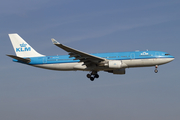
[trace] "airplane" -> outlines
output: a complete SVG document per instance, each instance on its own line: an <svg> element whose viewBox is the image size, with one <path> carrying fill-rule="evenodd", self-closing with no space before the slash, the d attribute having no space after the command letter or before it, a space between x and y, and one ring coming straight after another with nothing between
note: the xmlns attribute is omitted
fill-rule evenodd
<svg viewBox="0 0 180 120"><path fill-rule="evenodd" d="M14 34L9 34L10 39L14 49L16 55L6 55L12 58L14 62L16 62L36 67L53 70L64 71L89 71L88 75L87 73L87 78L89 78L93 82L95 78L99 78L98 72L100 71L104 71L110 73L122 75L126 73L126 68L141 67L146 67L155 66L155 68L154 72L157 73L158 71L157 69L159 65L165 64L170 62L174 60L175 58L169 54L165 52L157 51L141 51L125 52L103 53L90 54L85 52L80 51L62 44L55 40L56 39L51 39L53 44L69 53L67 54L69 55L46 56L41 54L37 52L25 41L16 33L12 33Z"/></svg>

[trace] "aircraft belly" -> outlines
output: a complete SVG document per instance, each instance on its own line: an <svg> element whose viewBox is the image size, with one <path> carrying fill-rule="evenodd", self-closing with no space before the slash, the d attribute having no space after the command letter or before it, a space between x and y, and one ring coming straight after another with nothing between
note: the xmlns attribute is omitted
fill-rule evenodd
<svg viewBox="0 0 180 120"><path fill-rule="evenodd" d="M123 62L129 67L145 67L150 66L161 65L169 62L173 60L170 58L171 59L167 58L155 58L153 59L139 59L125 60L121 61Z"/></svg>
<svg viewBox="0 0 180 120"><path fill-rule="evenodd" d="M128 67L130 67L143 66L143 63L141 59L134 59L130 60L124 60L121 62L125 63Z"/></svg>
<svg viewBox="0 0 180 120"><path fill-rule="evenodd" d="M84 65L82 64L84 63L58 63L56 64L47 64L33 65L33 66L41 68L53 70L66 71L82 70L88 70L88 68Z"/></svg>
<svg viewBox="0 0 180 120"><path fill-rule="evenodd" d="M42 68L47 69L54 70L65 71L78 70L73 67L79 65L79 63L58 63L56 64L47 64L33 65L33 66Z"/></svg>

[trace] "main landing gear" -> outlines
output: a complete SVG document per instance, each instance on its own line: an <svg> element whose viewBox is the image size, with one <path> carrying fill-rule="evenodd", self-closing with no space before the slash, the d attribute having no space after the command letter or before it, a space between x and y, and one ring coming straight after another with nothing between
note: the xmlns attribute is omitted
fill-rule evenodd
<svg viewBox="0 0 180 120"><path fill-rule="evenodd" d="M155 68L154 72L157 73L158 73L158 69L157 71L158 65L156 65Z"/></svg>
<svg viewBox="0 0 180 120"><path fill-rule="evenodd" d="M87 74L87 78L88 78L92 81L94 81L95 78L99 78L99 74L98 76L97 71L93 71L89 74Z"/></svg>

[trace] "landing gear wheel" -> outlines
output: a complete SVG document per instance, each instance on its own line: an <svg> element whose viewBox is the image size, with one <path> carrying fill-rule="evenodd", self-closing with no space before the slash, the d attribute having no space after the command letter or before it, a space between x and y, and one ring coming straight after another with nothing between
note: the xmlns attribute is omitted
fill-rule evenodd
<svg viewBox="0 0 180 120"><path fill-rule="evenodd" d="M92 70L94 71L92 71L88 74L86 75L87 77L88 78L92 81L94 81L95 78L99 78L99 75L97 73L99 72Z"/></svg>
<svg viewBox="0 0 180 120"><path fill-rule="evenodd" d="M91 78L91 74L87 74L87 78Z"/></svg>
<svg viewBox="0 0 180 120"><path fill-rule="evenodd" d="M157 73L158 73L158 69L157 71L158 65L156 65L155 68L154 72Z"/></svg>
<svg viewBox="0 0 180 120"><path fill-rule="evenodd" d="M93 81L94 81L94 77L90 77L90 80Z"/></svg>
<svg viewBox="0 0 180 120"><path fill-rule="evenodd" d="M158 70L156 69L153 71L156 73L158 73Z"/></svg>
<svg viewBox="0 0 180 120"><path fill-rule="evenodd" d="M97 74L96 73L94 77L96 78L99 78L99 75Z"/></svg>

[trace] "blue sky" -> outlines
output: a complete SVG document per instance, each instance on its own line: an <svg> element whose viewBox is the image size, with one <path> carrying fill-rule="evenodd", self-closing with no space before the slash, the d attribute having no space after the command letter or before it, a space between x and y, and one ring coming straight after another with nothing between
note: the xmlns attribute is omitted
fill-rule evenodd
<svg viewBox="0 0 180 120"><path fill-rule="evenodd" d="M85 119L90 120L94 119L103 120L116 119L139 120L175 120L180 119L180 93L180 80L179 48L180 28L180 0L153 0L149 1L143 0L123 0L119 1L113 0L60 0L33 0L24 2L23 0L1 0L0 5L0 35L1 45L0 49L1 65L0 70L1 74L0 85L0 119L13 120L11 119L24 120L38 120L55 120L59 119L64 120L74 119L83 120ZM12 59L4 55L15 54L8 36L9 33L17 33L31 45L36 50L42 54L49 55L63 55L68 53L53 45L50 39L53 38L64 44L88 53L107 52L113 52L141 50L157 50L167 52L176 57L174 61L165 65L159 66L159 74L154 73L154 67L144 68L134 68L126 70L126 75L115 75L108 73L100 72L100 78L92 82L86 78L87 72L76 71L68 72L53 71L36 68L12 62Z"/></svg>

